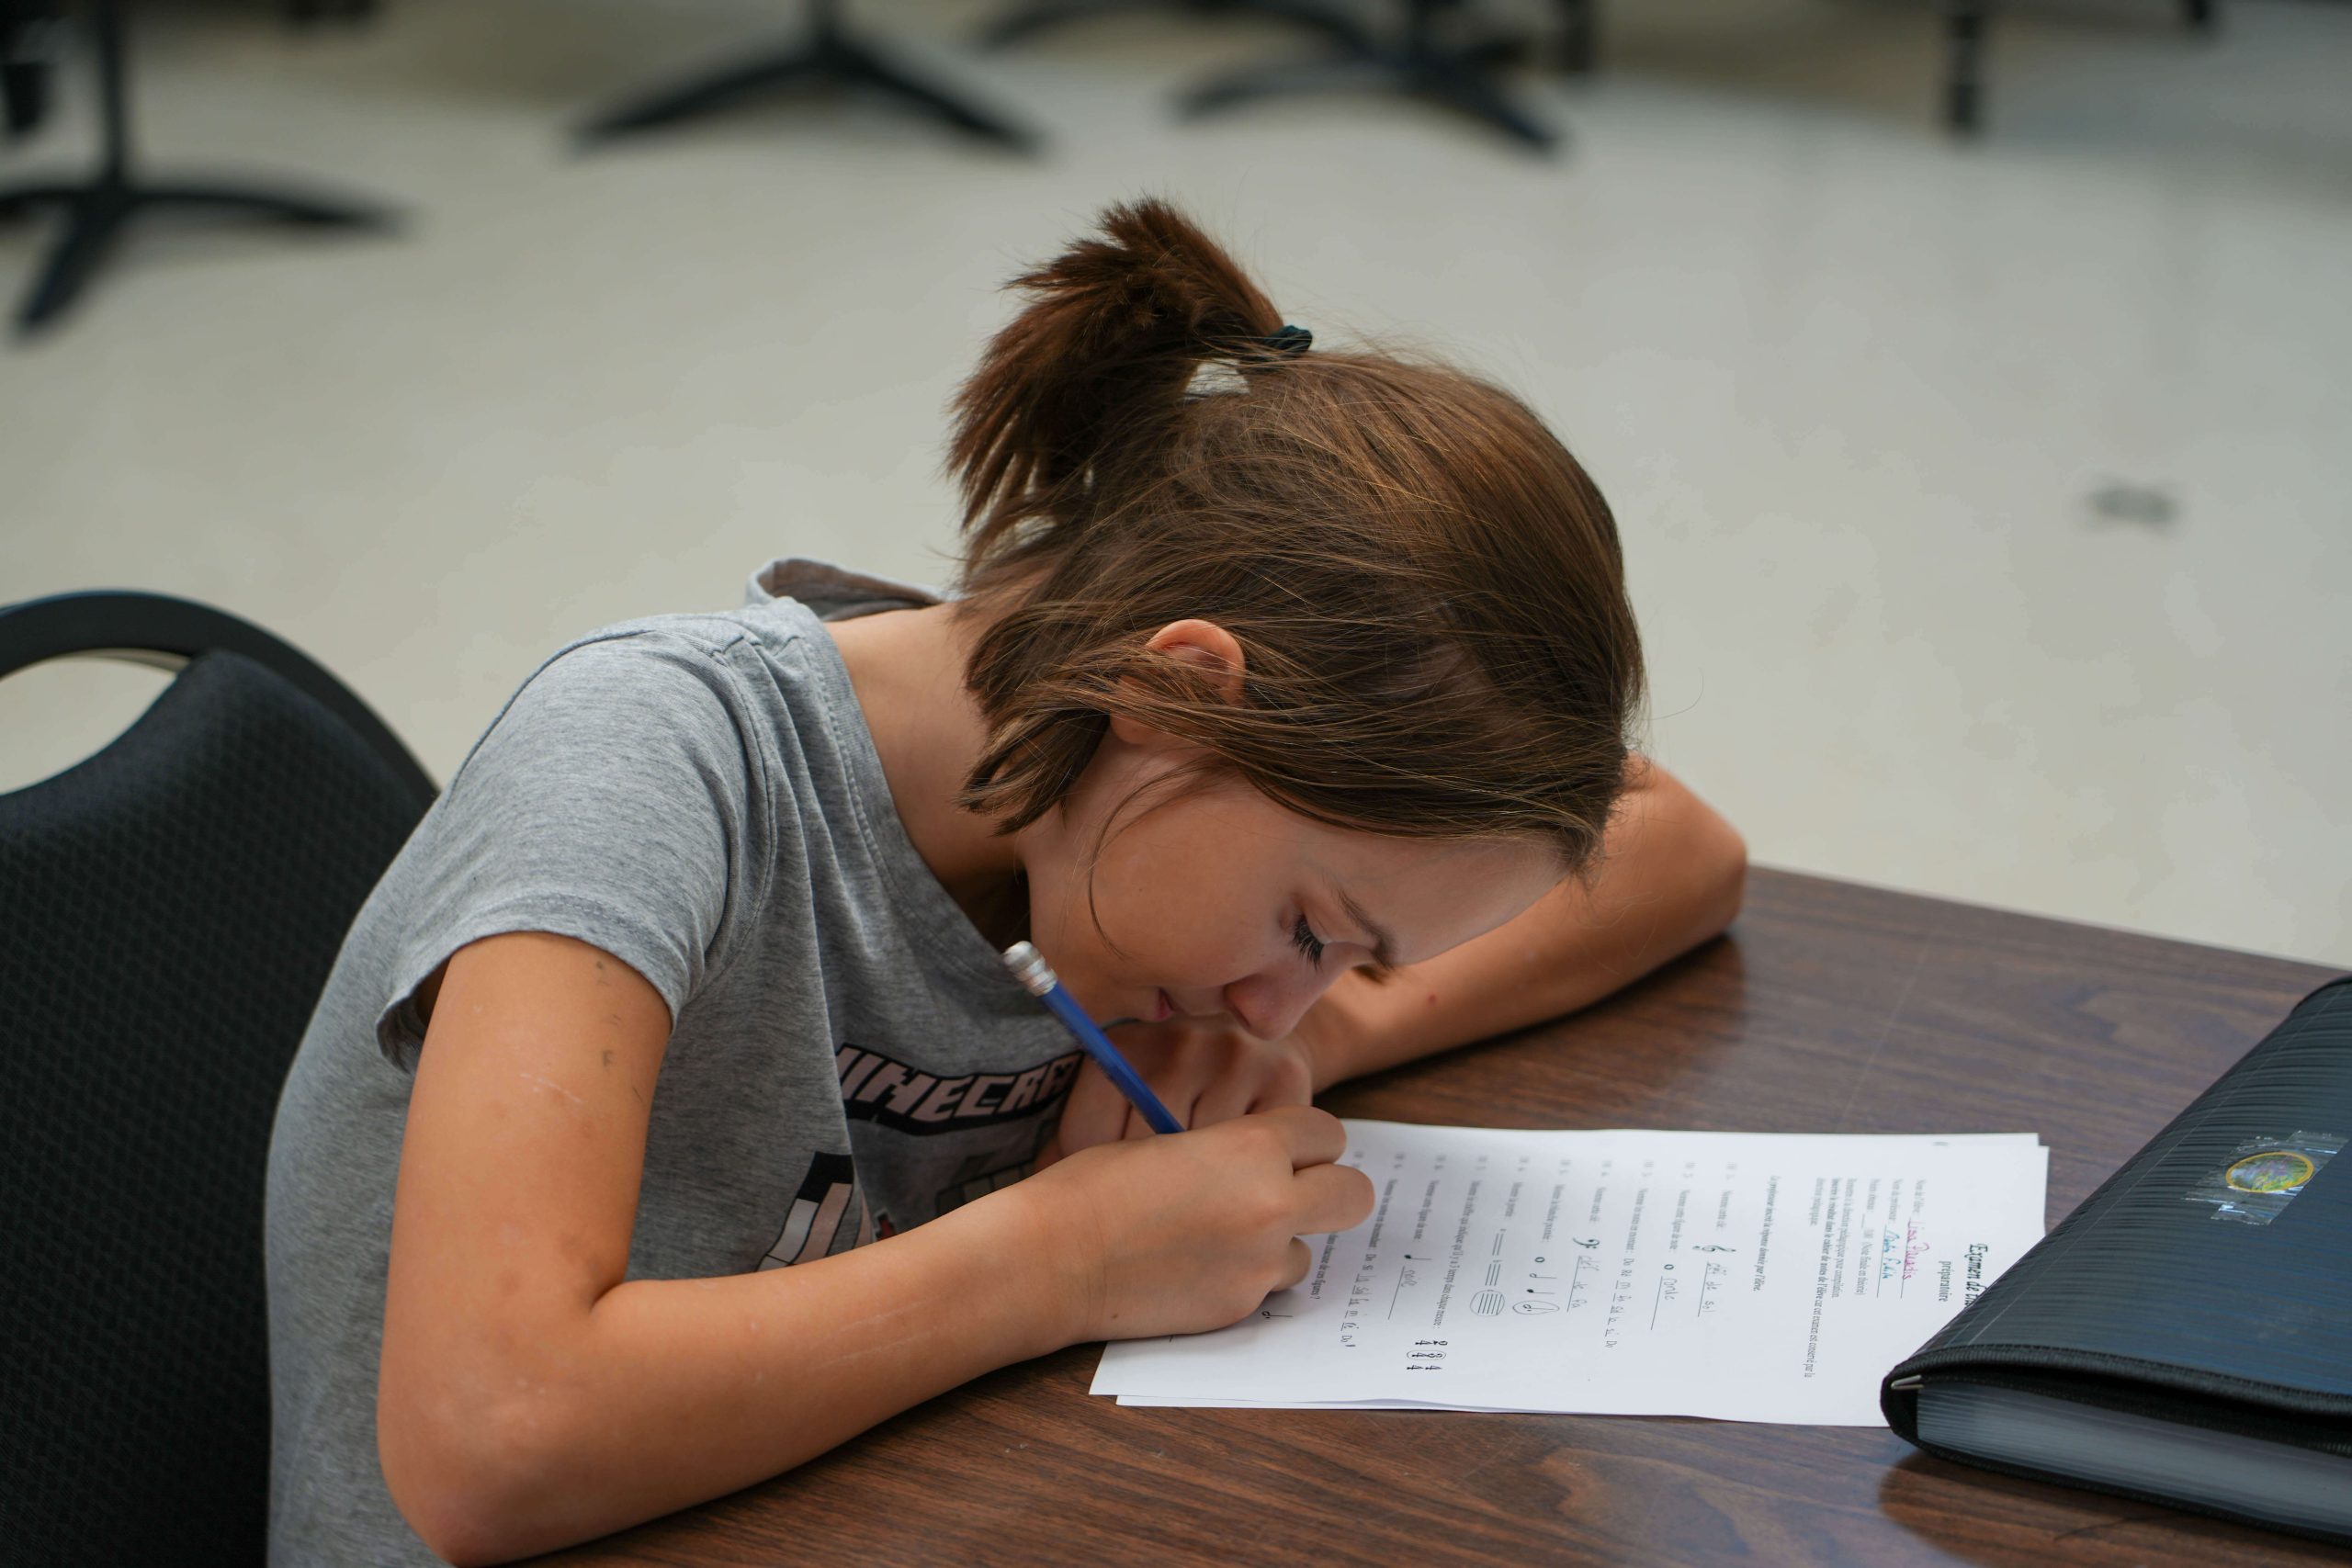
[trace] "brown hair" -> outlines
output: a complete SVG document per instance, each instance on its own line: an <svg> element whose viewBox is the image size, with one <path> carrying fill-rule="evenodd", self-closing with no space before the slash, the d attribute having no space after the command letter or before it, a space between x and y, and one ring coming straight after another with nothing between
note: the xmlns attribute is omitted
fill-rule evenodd
<svg viewBox="0 0 2352 1568"><path fill-rule="evenodd" d="M1119 713L1202 747L1210 761L1288 808L1340 827L1411 837L1539 838L1574 872L1591 863L1629 766L1628 735L1642 693L1641 654L1611 513L1580 466L1520 400L1458 369L1365 353L1283 353L1280 314L1225 252L1166 203L1149 199L1106 211L1102 233L1013 281L1030 298L959 392L950 466L964 490L967 603L996 616L977 639L967 674L990 730L960 802L1017 830L1061 802ZM1191 617L1217 623L1243 647L1243 692L1232 702L1198 667L1146 648L1160 626Z"/></svg>

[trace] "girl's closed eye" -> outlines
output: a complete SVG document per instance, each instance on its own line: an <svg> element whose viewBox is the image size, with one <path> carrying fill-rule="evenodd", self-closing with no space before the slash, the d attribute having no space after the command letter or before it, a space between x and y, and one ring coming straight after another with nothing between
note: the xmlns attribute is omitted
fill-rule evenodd
<svg viewBox="0 0 2352 1568"><path fill-rule="evenodd" d="M1301 915L1297 919L1292 933L1292 941L1301 953L1305 954L1312 965L1319 967L1325 952L1325 943L1315 936L1305 916Z"/></svg>

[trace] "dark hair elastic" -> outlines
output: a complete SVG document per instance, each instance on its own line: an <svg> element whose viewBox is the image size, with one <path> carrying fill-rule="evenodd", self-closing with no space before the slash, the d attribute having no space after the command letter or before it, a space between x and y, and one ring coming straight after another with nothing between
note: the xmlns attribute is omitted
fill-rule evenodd
<svg viewBox="0 0 2352 1568"><path fill-rule="evenodd" d="M1313 333L1307 329L1293 324L1286 324L1262 340L1263 345L1277 354L1293 357L1305 352L1312 345Z"/></svg>

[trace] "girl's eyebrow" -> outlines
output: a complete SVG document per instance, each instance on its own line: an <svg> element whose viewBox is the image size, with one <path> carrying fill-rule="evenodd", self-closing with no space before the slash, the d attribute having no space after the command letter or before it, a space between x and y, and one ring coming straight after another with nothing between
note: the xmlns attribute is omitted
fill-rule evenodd
<svg viewBox="0 0 2352 1568"><path fill-rule="evenodd" d="M1337 899L1351 919L1372 937L1373 966L1383 971L1396 968L1394 940L1390 933L1355 901L1345 889L1334 886Z"/></svg>

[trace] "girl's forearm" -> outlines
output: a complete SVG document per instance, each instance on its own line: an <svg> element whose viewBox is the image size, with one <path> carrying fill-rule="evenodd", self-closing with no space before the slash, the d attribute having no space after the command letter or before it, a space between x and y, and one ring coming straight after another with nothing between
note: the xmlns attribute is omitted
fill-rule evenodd
<svg viewBox="0 0 2352 1568"><path fill-rule="evenodd" d="M1746 868L1746 846L1728 823L1664 770L1649 765L1612 824L1600 869L1589 884L1566 882L1514 921L1427 962L1397 969L1381 981L1357 972L1337 981L1297 1027L1316 1065L1316 1089L1566 1014L1596 1001L1724 930L1738 911Z"/></svg>
<svg viewBox="0 0 2352 1568"><path fill-rule="evenodd" d="M994 1369L1059 1348L1071 1314L1050 1269L1007 1269L1004 1258L1054 1256L1015 1189L1005 1189L898 1237L790 1269L709 1280L627 1281L606 1292L588 1311L511 1350L513 1388L472 1403L462 1440L450 1434L412 1468L388 1450L386 1469L404 1512L435 1551L458 1562L501 1562L591 1539L735 1490L794 1467L900 1411Z"/></svg>

